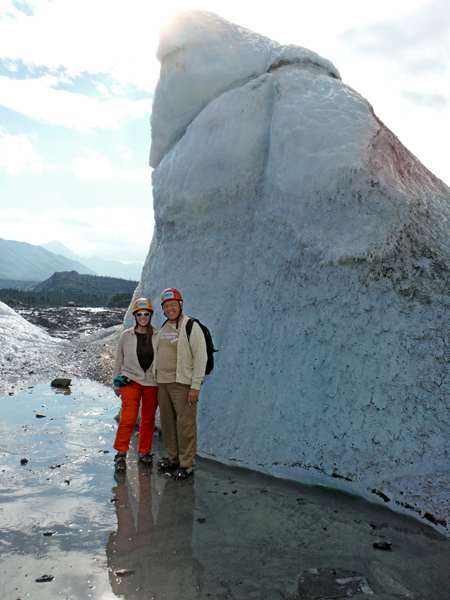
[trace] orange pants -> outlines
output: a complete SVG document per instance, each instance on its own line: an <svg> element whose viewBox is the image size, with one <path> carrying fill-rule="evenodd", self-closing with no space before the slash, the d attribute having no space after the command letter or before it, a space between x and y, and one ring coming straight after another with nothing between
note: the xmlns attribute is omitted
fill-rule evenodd
<svg viewBox="0 0 450 600"><path fill-rule="evenodd" d="M157 394L158 390L157 386L143 386L133 381L131 383L121 388L121 393L122 407L120 420L114 445L114 449L121 452L126 452L129 448L131 436L136 425L140 406L141 404L141 421L140 426L138 451L142 454L150 453L152 448L152 441L155 423L155 415L158 404L157 399Z"/></svg>

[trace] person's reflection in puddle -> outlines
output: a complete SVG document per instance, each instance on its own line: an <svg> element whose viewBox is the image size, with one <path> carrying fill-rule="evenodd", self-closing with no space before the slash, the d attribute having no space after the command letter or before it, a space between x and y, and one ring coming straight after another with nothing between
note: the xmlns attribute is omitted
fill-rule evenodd
<svg viewBox="0 0 450 600"><path fill-rule="evenodd" d="M135 495L125 474L115 474L117 486L113 488L115 507L118 523L117 532L111 534L106 547L107 559L111 587L115 595L130 599L148 600L153 597L171 599L200 597L203 566L194 558L192 548L192 534L195 501L194 490L194 478L180 482L170 477L153 474L148 467L142 466L137 473L138 490Z"/></svg>

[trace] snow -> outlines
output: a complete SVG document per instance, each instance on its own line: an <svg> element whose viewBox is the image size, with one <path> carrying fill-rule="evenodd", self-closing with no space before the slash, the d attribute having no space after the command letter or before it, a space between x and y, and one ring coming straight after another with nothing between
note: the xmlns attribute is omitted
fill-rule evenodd
<svg viewBox="0 0 450 600"><path fill-rule="evenodd" d="M382 502L380 493L390 498L392 507L412 506L416 514L449 522L449 384L450 336L448 321L450 268L450 190L421 164L377 118L369 102L340 80L338 72L330 62L303 48L285 47L203 11L184 11L162 31L159 52L161 74L153 105L151 157L156 228L136 296L146 296L156 303L163 288L174 286L183 292L186 313L200 318L211 329L217 347L216 368L203 385L199 410L199 448L202 454L285 477L339 487ZM164 318L157 310L156 324Z"/></svg>
<svg viewBox="0 0 450 600"><path fill-rule="evenodd" d="M0 396L4 391L4 387L18 378L23 382L31 374L42 372L47 373L47 362L52 363L52 368L56 368L54 353L69 343L65 340L51 337L46 331L30 323L5 304L0 302Z"/></svg>
<svg viewBox="0 0 450 600"><path fill-rule="evenodd" d="M10 307L0 301L0 361L14 359L16 355L25 353L29 350L34 353L38 350L59 347L63 341L52 337L44 330L30 323L19 315Z"/></svg>

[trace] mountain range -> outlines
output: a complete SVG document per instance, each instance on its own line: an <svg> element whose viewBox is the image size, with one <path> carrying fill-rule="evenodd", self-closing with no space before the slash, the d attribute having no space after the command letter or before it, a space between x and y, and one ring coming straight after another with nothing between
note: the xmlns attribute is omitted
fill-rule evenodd
<svg viewBox="0 0 450 600"><path fill-rule="evenodd" d="M114 277L133 280L140 280L142 269L142 263L133 263L127 264L117 261L110 261L95 257L88 258L79 256L66 247L60 242L56 240L45 244L41 244L42 247L57 255L61 255L71 260L78 261L93 271L97 275Z"/></svg>
<svg viewBox="0 0 450 600"><path fill-rule="evenodd" d="M95 274L94 271L78 261L69 259L64 256L57 255L40 246L36 246L25 242L21 242L10 240L5 240L0 238L0 279L9 280L18 280L39 282L48 279L54 272L61 271L69 271L74 270L82 274Z"/></svg>
<svg viewBox="0 0 450 600"><path fill-rule="evenodd" d="M135 281L140 279L143 264L138 263L126 264L114 261L107 261L96 257L88 258L81 257L75 254L61 243L56 241L38 246L24 242L13 241L0 238L0 279L3 287L11 287L6 281L22 282L20 281L40 282L46 280L56 272L67 271L76 271L81 274L97 275L127 279Z"/></svg>

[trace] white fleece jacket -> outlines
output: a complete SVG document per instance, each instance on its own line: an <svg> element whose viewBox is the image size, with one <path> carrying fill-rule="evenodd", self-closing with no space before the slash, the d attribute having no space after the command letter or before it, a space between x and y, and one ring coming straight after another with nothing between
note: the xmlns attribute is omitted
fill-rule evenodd
<svg viewBox="0 0 450 600"><path fill-rule="evenodd" d="M113 379L120 375L123 375L140 384L146 386L157 386L153 371L154 360L150 368L145 373L140 365L137 355L137 337L133 326L123 332L119 340L117 349L113 374ZM158 330L152 325L153 332L152 343L156 358L156 346L155 341Z"/></svg>
<svg viewBox="0 0 450 600"><path fill-rule="evenodd" d="M205 374L207 359L207 353L205 337L198 323L194 322L189 341L186 332L186 324L190 318L184 315L179 324L180 330L177 348L176 382L189 385L193 389L200 390ZM155 355L153 363L153 375L157 381L156 358L161 330L153 337L155 351Z"/></svg>

